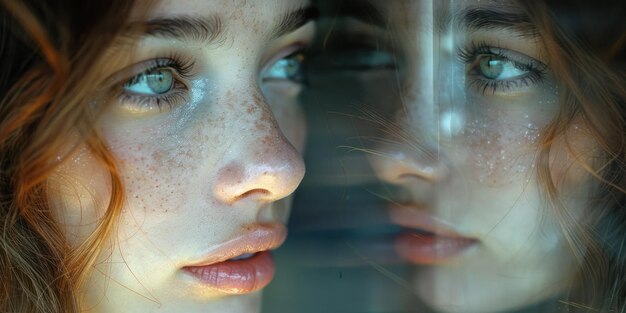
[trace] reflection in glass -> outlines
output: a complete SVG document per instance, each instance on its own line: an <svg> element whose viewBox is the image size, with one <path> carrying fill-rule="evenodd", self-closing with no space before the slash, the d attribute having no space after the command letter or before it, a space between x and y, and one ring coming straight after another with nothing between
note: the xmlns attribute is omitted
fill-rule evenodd
<svg viewBox="0 0 626 313"><path fill-rule="evenodd" d="M624 79L623 24L614 13L625 6L551 1L415 0L318 2L328 16L321 23L318 57L309 66L310 90L304 95L312 131L307 160L308 176L296 197L291 238L291 266L309 275L310 295L300 297L301 303L321 301L329 312L609 312L624 307L626 213L624 209L624 100L626 96ZM585 22L604 15L609 26L594 29ZM297 266L306 263L305 271Z"/></svg>

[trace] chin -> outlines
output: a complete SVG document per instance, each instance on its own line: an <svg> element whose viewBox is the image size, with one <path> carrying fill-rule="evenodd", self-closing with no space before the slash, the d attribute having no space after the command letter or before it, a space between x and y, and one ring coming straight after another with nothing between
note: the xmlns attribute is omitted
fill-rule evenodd
<svg viewBox="0 0 626 313"><path fill-rule="evenodd" d="M501 312L523 308L544 301L554 294L538 293L539 288L534 288L529 284L525 284L520 281L506 281L501 277L493 277L485 273L470 272L465 269L455 266L446 267L442 266L429 266L419 268L414 277L414 284L417 295L421 301L437 312L446 313L484 313Z"/></svg>

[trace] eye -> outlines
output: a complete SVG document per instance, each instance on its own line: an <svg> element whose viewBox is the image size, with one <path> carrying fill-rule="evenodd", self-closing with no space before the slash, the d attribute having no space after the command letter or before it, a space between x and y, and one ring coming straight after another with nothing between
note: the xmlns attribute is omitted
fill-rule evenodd
<svg viewBox="0 0 626 313"><path fill-rule="evenodd" d="M145 95L160 95L171 91L174 85L174 72L170 69L166 69L159 68L150 70L140 74L132 78L124 84L124 90L131 93Z"/></svg>
<svg viewBox="0 0 626 313"><path fill-rule="evenodd" d="M548 72L548 67L541 62L527 55L511 50L489 46L485 44L473 45L468 49L459 49L458 55L461 62L466 64L467 72L466 83L484 94L490 91L492 94L525 90L523 88L529 88L541 83Z"/></svg>
<svg viewBox="0 0 626 313"><path fill-rule="evenodd" d="M302 52L298 51L286 57L280 59L276 61L264 70L262 74L262 81L282 80L298 82L298 83L302 81L303 77L303 64L305 57Z"/></svg>
<svg viewBox="0 0 626 313"><path fill-rule="evenodd" d="M173 56L169 58L151 60L144 65L147 69L132 77L122 84L121 88L120 103L121 108L126 112L132 114L142 114L161 113L179 105L185 102L189 90L183 81L190 78L190 72L194 65L192 61L178 56Z"/></svg>
<svg viewBox="0 0 626 313"><path fill-rule="evenodd" d="M495 80L509 80L518 78L525 75L529 72L518 68L514 62L505 58L497 56L491 55L480 55L477 57L478 63L479 71L482 76L488 79Z"/></svg>

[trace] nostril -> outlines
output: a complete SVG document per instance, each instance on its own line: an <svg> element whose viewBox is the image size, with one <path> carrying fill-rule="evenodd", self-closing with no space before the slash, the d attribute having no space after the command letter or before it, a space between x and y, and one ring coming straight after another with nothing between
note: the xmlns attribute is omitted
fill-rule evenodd
<svg viewBox="0 0 626 313"><path fill-rule="evenodd" d="M255 188L245 192L238 196L233 199L233 203L244 199L253 197L258 198L265 198L271 196L272 193L266 189L259 188Z"/></svg>
<svg viewBox="0 0 626 313"><path fill-rule="evenodd" d="M424 165L416 163L410 164L405 163L403 166L400 166L399 175L396 176L399 181L408 181L417 179L420 180L425 180L433 182L441 181L448 176L448 171L447 167L443 163L439 163L435 165Z"/></svg>

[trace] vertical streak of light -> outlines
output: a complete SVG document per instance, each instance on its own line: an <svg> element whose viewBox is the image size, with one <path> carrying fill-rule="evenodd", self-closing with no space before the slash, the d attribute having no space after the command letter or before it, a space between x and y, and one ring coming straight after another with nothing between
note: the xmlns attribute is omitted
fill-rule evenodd
<svg viewBox="0 0 626 313"><path fill-rule="evenodd" d="M416 105L423 108L416 110L419 115L421 111L431 117L430 121L424 116L416 116L415 120L429 125L425 125L421 129L429 134L433 130L437 131L435 135L438 143L439 139L438 110L436 100L435 78L437 73L436 64L436 44L434 16L434 0L422 0L419 6L419 11L415 18L419 21L419 26L417 34L419 40L416 41L419 46L417 49L420 60L417 63L418 68L416 72L419 90L417 94L419 95ZM424 139L433 135L424 134ZM439 150L436 154L439 155Z"/></svg>

